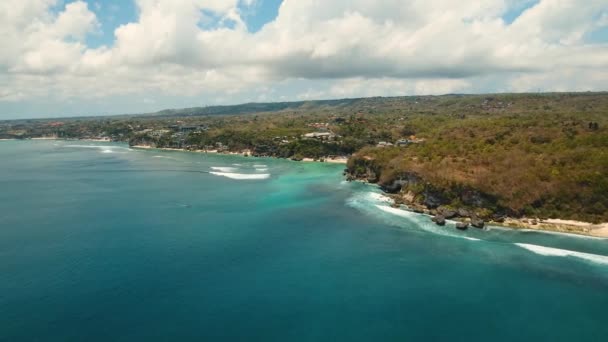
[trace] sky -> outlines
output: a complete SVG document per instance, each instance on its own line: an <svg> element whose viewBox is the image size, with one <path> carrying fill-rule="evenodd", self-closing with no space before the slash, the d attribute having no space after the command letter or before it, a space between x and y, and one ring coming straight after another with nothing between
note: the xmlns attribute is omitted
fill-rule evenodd
<svg viewBox="0 0 608 342"><path fill-rule="evenodd" d="M0 120L7 119L143 113L166 109L209 105L376 96L433 95L452 93L481 93L559 91L606 91L608 87L608 0L188 0L0 0Z"/></svg>

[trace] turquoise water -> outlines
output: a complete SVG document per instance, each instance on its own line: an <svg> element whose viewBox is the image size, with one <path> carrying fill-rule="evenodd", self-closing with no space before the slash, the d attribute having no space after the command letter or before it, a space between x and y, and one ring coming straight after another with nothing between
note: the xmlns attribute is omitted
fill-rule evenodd
<svg viewBox="0 0 608 342"><path fill-rule="evenodd" d="M427 217L392 210L374 187L342 182L342 166L176 152L134 151L121 144L39 141L0 141L0 341L203 341L226 340L267 341L388 341L436 340L499 341L527 340L550 341L608 341L608 240L502 230L458 232L452 227L436 228Z"/></svg>

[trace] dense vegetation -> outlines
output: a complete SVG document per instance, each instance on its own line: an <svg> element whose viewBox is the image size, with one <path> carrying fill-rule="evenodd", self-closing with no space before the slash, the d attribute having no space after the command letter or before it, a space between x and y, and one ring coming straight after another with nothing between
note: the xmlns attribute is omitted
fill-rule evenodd
<svg viewBox="0 0 608 342"><path fill-rule="evenodd" d="M148 115L97 119L34 120L13 122L0 122L0 138L24 138L46 136L65 138L92 138L105 137L134 144L191 149L215 148L219 146L231 151L251 150L253 154L299 159L304 157L321 158L331 155L352 155L348 167L351 176L377 182L405 199L419 203L483 209L486 215L524 215L608 222L608 94L604 93L554 94L458 95L360 99L197 108L165 111ZM393 143L414 135L421 140L407 146L375 147L380 141ZM303 138L304 133L330 132L333 137L327 140ZM194 131L182 131L184 126L201 127Z"/></svg>
<svg viewBox="0 0 608 342"><path fill-rule="evenodd" d="M446 204L455 208L483 206L489 215L495 213L517 216L554 217L600 221L608 221L608 98L604 95L583 95L561 94L557 95L511 95L486 97L478 105L462 110L462 102L457 99L441 103L445 110L424 115L409 115L399 127L426 139L425 143L411 145L406 148L380 148L366 147L350 160L349 167L354 175L369 177L371 172L380 184L389 185L396 180L405 179L414 173L421 181L405 183L402 192L416 197L422 203L430 193L439 199L436 204ZM477 192L471 199L471 192Z"/></svg>

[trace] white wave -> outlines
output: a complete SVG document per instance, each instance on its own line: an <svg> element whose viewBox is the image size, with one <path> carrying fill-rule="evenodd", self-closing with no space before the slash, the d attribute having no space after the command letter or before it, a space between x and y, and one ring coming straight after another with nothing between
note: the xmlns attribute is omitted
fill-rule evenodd
<svg viewBox="0 0 608 342"><path fill-rule="evenodd" d="M393 200L389 197L379 193L372 192L368 192L366 195L367 198L373 201L384 203L393 203Z"/></svg>
<svg viewBox="0 0 608 342"><path fill-rule="evenodd" d="M239 167L243 165L242 164L238 164L236 163L231 165L235 166Z"/></svg>
<svg viewBox="0 0 608 342"><path fill-rule="evenodd" d="M238 170L237 168L231 167L210 167L211 169L216 171L230 173Z"/></svg>
<svg viewBox="0 0 608 342"><path fill-rule="evenodd" d="M266 168L256 168L256 170L255 168L256 172L266 172L270 169Z"/></svg>
<svg viewBox="0 0 608 342"><path fill-rule="evenodd" d="M268 167L267 165L261 164L256 164L252 166L255 168L264 168Z"/></svg>
<svg viewBox="0 0 608 342"><path fill-rule="evenodd" d="M427 232L448 237L463 239L476 242L483 241L483 240L476 238L466 236L461 233L456 233L450 226L441 227L430 221L428 215L420 214L404 210L383 205L376 205L374 206L384 212L392 214L396 216L402 217L415 224L419 228ZM456 222L448 220L447 223L452 225Z"/></svg>
<svg viewBox="0 0 608 342"><path fill-rule="evenodd" d="M599 255L587 253L573 251L561 249L521 243L514 244L527 250L539 255L545 256L562 257L573 257L582 259L596 263L601 264L608 265L608 256Z"/></svg>
<svg viewBox="0 0 608 342"><path fill-rule="evenodd" d="M375 205L377 208L385 212L390 213L394 215L406 218L413 218L418 214L411 212L396 208L394 208L382 205Z"/></svg>
<svg viewBox="0 0 608 342"><path fill-rule="evenodd" d="M356 194L347 200L347 205L362 211L367 214L374 216L387 223L394 226L411 229L413 227L431 233L444 236L459 238L467 237L456 232L448 227L439 227L429 219L428 215L417 214L413 212L391 207L393 200L387 196L376 192L362 192ZM399 219L394 218L395 216Z"/></svg>
<svg viewBox="0 0 608 342"><path fill-rule="evenodd" d="M210 174L216 175L238 180L260 180L267 179L272 175L268 174L244 174L225 172L210 172Z"/></svg>
<svg viewBox="0 0 608 342"><path fill-rule="evenodd" d="M483 240L475 238L469 237L462 237L465 239L472 241L481 241Z"/></svg>

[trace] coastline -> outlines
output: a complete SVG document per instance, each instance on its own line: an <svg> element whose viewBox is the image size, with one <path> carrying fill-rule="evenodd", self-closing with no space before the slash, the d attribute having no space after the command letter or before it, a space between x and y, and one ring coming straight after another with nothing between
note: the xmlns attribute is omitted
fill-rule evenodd
<svg viewBox="0 0 608 342"><path fill-rule="evenodd" d="M520 218L506 217L504 222L488 221L487 225L510 229L524 231L534 231L575 235L599 238L608 238L608 223L593 224L593 223L572 220L556 219ZM171 148L158 148L145 145L135 145L130 147L134 149L197 153L233 155L247 157L249 156L249 151L237 152L220 152L216 150L191 150ZM75 141L102 142L112 142L112 141L101 139L65 139L49 137L43 137L41 138L33 138L30 140L52 140ZM337 158L335 159L326 159L324 163L342 164L346 164L347 158ZM321 161L316 161L310 158L304 158L301 162L323 163ZM0 139L0 141L14 141L19 139ZM414 212L412 207L406 206L408 211ZM359 180L365 183L372 184L365 181ZM430 214L428 209L424 212Z"/></svg>
<svg viewBox="0 0 608 342"><path fill-rule="evenodd" d="M36 138L24 139L27 140L38 140L45 141L43 140L62 141L77 141L96 142L115 142L109 139L71 139L52 137L34 137Z"/></svg>
<svg viewBox="0 0 608 342"><path fill-rule="evenodd" d="M521 217L523 218L505 217L504 222L499 222L491 220L485 222L487 226L497 227L511 230L544 232L595 238L608 239L608 222L596 224L587 222L573 220L557 219L544 219ZM414 207L405 204L398 206L392 194L383 191L383 194L390 199L392 206L397 209L429 217L430 221L435 215L426 207L419 204ZM368 185L379 186L376 184L367 182L366 180L354 180ZM468 222L467 218L454 219L458 222ZM472 230L477 228L468 228Z"/></svg>
<svg viewBox="0 0 608 342"><path fill-rule="evenodd" d="M555 219L539 220L527 218L507 218L504 223L491 222L492 225L517 230L538 231L578 235L601 238L608 238L608 223L595 224L586 222L570 220Z"/></svg>
<svg viewBox="0 0 608 342"><path fill-rule="evenodd" d="M565 234L584 236L598 238L608 238L608 223L594 224L580 221L557 219L551 219L543 220L531 218L515 218L507 217L504 222L488 221L487 224L491 226L523 231L523 230ZM231 155L248 156L248 152L236 153L238 152L219 152L216 150L190 150L170 148L159 148L143 145L135 145L130 148L146 150L157 150L199 153L222 154ZM347 158L340 158L338 159L326 159L324 163L346 164ZM321 163L310 158L304 158L301 162L312 162ZM407 211L413 211L409 206ZM364 182L368 184L372 183ZM391 198L394 204L394 200Z"/></svg>
<svg viewBox="0 0 608 342"><path fill-rule="evenodd" d="M145 145L134 145L129 147L134 149L151 150L171 151L178 152L187 152L196 153L213 154L236 155L246 157L251 157L249 150L245 151L237 152L221 152L217 150L191 150L171 148L163 148L153 147ZM324 159L324 161L320 161L309 158L305 158L300 161L304 162L327 163L337 164L341 164L345 165L348 160L346 157L339 157L341 158L329 159ZM274 158L273 156L269 158Z"/></svg>

